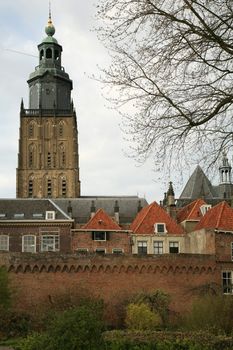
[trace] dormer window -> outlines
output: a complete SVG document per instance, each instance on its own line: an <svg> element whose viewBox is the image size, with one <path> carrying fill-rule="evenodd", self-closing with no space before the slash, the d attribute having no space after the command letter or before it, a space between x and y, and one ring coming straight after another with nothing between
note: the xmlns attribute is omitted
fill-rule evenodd
<svg viewBox="0 0 233 350"><path fill-rule="evenodd" d="M46 220L55 220L55 211L46 211Z"/></svg>
<svg viewBox="0 0 233 350"><path fill-rule="evenodd" d="M201 206L200 209L202 215L204 216L207 212L210 208L211 209L212 206L210 205L205 204Z"/></svg>
<svg viewBox="0 0 233 350"><path fill-rule="evenodd" d="M166 231L166 227L165 223L156 223L154 226L155 230L155 233L160 234L164 234L168 231Z"/></svg>

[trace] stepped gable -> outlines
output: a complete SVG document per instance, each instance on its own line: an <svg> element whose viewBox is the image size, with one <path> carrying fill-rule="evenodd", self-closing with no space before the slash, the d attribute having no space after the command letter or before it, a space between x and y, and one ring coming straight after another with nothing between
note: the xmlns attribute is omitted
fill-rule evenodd
<svg viewBox="0 0 233 350"><path fill-rule="evenodd" d="M149 205L140 211L131 225L130 228L135 234L154 234L155 230L154 225L157 223L166 223L166 229L168 234L172 234L179 235L184 234L183 228L176 223L168 214L166 211L155 202L154 202Z"/></svg>
<svg viewBox="0 0 233 350"><path fill-rule="evenodd" d="M92 230L121 230L121 227L115 222L113 220L103 209L99 209L95 214L83 228L87 230L89 229Z"/></svg>
<svg viewBox="0 0 233 350"><path fill-rule="evenodd" d="M198 165L189 179L184 189L179 198L182 199L193 199L204 198L211 199L216 197L214 189L211 183L199 165Z"/></svg>
<svg viewBox="0 0 233 350"><path fill-rule="evenodd" d="M194 230L204 229L202 228L208 229L212 229L228 231L233 231L233 209L227 204L228 203L224 201L222 202L221 202L217 205L207 211L207 212L196 226Z"/></svg>
<svg viewBox="0 0 233 350"><path fill-rule="evenodd" d="M200 207L207 204L204 200L199 198L199 199L196 200L187 205L179 210L177 214L177 222L180 223L186 220L197 220L199 221L202 217L201 210L200 212Z"/></svg>

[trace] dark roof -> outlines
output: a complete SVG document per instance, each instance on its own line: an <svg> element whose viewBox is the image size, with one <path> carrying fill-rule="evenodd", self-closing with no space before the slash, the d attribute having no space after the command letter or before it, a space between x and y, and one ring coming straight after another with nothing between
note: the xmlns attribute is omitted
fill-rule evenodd
<svg viewBox="0 0 233 350"><path fill-rule="evenodd" d="M81 224L86 223L90 220L91 208L94 205L96 211L99 209L103 209L109 216L114 217L114 208L116 205L116 200L119 208L119 218L120 224L132 223L138 212L138 206L144 207L148 205L147 201L137 196L122 196L104 197L98 196L96 197L83 197L72 199L52 199L64 212L69 213L69 207L72 208L72 216L76 222Z"/></svg>
<svg viewBox="0 0 233 350"><path fill-rule="evenodd" d="M4 220L21 220L19 221L28 220L34 220L36 221L45 220L46 216L46 211L55 211L55 220L67 220L71 219L50 199L0 199L0 222Z"/></svg>
<svg viewBox="0 0 233 350"><path fill-rule="evenodd" d="M198 165L189 179L184 189L179 198L180 199L196 199L200 198L211 199L218 197L216 193L216 191L207 177L204 173L200 166Z"/></svg>

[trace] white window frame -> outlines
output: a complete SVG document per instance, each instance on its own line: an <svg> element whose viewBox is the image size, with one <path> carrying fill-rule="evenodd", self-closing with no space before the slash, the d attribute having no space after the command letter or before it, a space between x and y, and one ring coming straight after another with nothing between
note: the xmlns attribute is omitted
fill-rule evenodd
<svg viewBox="0 0 233 350"><path fill-rule="evenodd" d="M55 220L55 211L46 211L46 220Z"/></svg>
<svg viewBox="0 0 233 350"><path fill-rule="evenodd" d="M43 233L40 238L40 248L41 252L55 252L60 251L60 238L59 234L55 234L52 232L46 232L48 233ZM49 239L50 241L49 243L48 241ZM47 240L47 243L46 241Z"/></svg>
<svg viewBox="0 0 233 350"><path fill-rule="evenodd" d="M159 255L164 254L164 241L160 241L156 240L157 241L153 241L153 247L154 253L155 255ZM157 252L155 252L155 247L157 250ZM157 244L157 247L154 246Z"/></svg>
<svg viewBox="0 0 233 350"><path fill-rule="evenodd" d="M95 251L97 254L102 254L100 253L106 254L106 249L104 248L96 248Z"/></svg>
<svg viewBox="0 0 233 350"><path fill-rule="evenodd" d="M107 235L106 231L93 231L93 240L96 241L107 241ZM95 235L100 233L104 233L105 239L96 239Z"/></svg>
<svg viewBox="0 0 233 350"><path fill-rule="evenodd" d="M146 241L138 241L137 244L137 251L139 255L144 255L148 254L148 242ZM139 248L145 248L146 246L146 252L139 252Z"/></svg>
<svg viewBox="0 0 233 350"><path fill-rule="evenodd" d="M169 241L169 254L179 254L180 252L180 246L179 241ZM176 253L170 252L170 248L178 248L178 252Z"/></svg>
<svg viewBox="0 0 233 350"><path fill-rule="evenodd" d="M0 251L9 251L9 235L0 234ZM1 242L1 239L5 239L6 240L5 242Z"/></svg>
<svg viewBox="0 0 233 350"><path fill-rule="evenodd" d="M75 250L77 253L84 254L88 253L89 249L88 251L88 248L76 248Z"/></svg>
<svg viewBox="0 0 233 350"><path fill-rule="evenodd" d="M113 248L112 250L112 254L123 254L124 252L125 251L121 248Z"/></svg>
<svg viewBox="0 0 233 350"><path fill-rule="evenodd" d="M233 271L227 270L226 271L222 271L222 282L223 294L233 294Z"/></svg>
<svg viewBox="0 0 233 350"><path fill-rule="evenodd" d="M212 205L204 204L201 206L200 205L200 210L203 217L207 212L208 210L212 208Z"/></svg>
<svg viewBox="0 0 233 350"><path fill-rule="evenodd" d="M23 235L22 238L22 252L32 253L36 253L36 236L34 235L27 234L29 235ZM33 238L33 243L29 243L31 244L24 242L30 237L31 238ZM29 249L26 248L25 250L26 244L29 248L30 247ZM31 250L30 248L31 248L32 248Z"/></svg>
<svg viewBox="0 0 233 350"><path fill-rule="evenodd" d="M166 224L161 222L162 223L155 223L154 225L155 233L160 234L162 235L167 233L166 226ZM164 231L162 231L162 232L158 230L158 227L159 225L163 225L164 229Z"/></svg>

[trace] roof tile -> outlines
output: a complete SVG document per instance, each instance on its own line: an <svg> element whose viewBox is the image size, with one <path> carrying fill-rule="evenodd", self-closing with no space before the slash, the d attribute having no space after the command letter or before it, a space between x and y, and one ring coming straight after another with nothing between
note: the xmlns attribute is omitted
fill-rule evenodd
<svg viewBox="0 0 233 350"><path fill-rule="evenodd" d="M121 230L121 228L103 209L99 209L95 214L88 222L83 228L85 229L98 230Z"/></svg>
<svg viewBox="0 0 233 350"><path fill-rule="evenodd" d="M157 223L165 223L167 231L168 234L172 234L179 235L184 233L184 232L181 226L180 226L170 217L166 211L155 202L153 202L148 206L144 208L140 211L131 225L130 228L135 234L154 234L154 225Z"/></svg>
<svg viewBox="0 0 233 350"><path fill-rule="evenodd" d="M200 199L195 200L179 210L177 214L177 221L180 223L186 220L197 220L199 221L202 217L202 215L200 209L201 206L206 204L206 202L202 199L198 198Z"/></svg>
<svg viewBox="0 0 233 350"><path fill-rule="evenodd" d="M228 231L233 231L233 209L227 204L228 203L224 201L222 202L221 202L217 205L207 211L207 212L196 226L195 228L196 230L204 228L209 229L214 229Z"/></svg>

